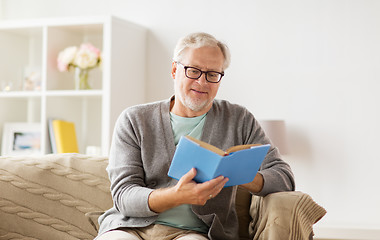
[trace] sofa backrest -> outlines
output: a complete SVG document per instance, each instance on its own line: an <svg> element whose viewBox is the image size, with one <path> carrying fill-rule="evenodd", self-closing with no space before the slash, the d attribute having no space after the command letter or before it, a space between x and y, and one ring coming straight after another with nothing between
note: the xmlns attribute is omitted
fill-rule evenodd
<svg viewBox="0 0 380 240"><path fill-rule="evenodd" d="M97 232L86 219L85 212L103 211L113 206L109 190L109 181L105 169L109 160L105 157L93 157L76 154L51 154L53 155L32 156L0 157L0 239L19 239L23 238L32 239L93 239Z"/></svg>

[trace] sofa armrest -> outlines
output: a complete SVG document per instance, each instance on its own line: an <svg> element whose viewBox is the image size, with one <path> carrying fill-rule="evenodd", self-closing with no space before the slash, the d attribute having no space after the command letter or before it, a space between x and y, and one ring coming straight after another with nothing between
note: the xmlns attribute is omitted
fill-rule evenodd
<svg viewBox="0 0 380 240"><path fill-rule="evenodd" d="M326 210L315 202L308 194L300 192L278 192L262 197L253 196L250 209L250 214L253 220L250 225L250 236L254 239L312 239L313 233L313 225L321 219L326 214Z"/></svg>

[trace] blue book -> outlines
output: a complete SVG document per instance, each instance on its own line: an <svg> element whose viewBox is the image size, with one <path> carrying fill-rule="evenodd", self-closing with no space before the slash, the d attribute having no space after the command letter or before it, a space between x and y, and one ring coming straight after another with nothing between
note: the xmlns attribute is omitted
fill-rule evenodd
<svg viewBox="0 0 380 240"><path fill-rule="evenodd" d="M228 177L229 179L225 186L226 187L244 184L253 181L270 147L270 144L263 145L255 144L234 146L225 151L218 148L205 142L201 141L189 136L185 136L180 139L170 167L169 169L168 176L178 180L192 168L197 169L197 175L193 180L199 183L205 182L220 176Z"/></svg>

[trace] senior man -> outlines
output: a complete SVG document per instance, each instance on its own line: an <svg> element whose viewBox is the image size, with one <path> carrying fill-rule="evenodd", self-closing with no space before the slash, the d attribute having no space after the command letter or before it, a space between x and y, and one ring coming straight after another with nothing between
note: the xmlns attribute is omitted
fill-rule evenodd
<svg viewBox="0 0 380 240"><path fill-rule="evenodd" d="M215 99L225 71L230 62L230 52L226 45L208 33L194 33L180 39L174 51L171 74L174 81L174 96L167 100L130 107L123 111L117 121L114 132L107 170L111 181L111 190L114 206L99 218L100 230L97 239L183 239L238 239L238 226L236 210L234 205L237 187L223 187L228 180L223 175L204 183L197 183L192 180L196 175L196 169L192 169L178 181L167 176L168 170L178 142L181 136L189 135L223 149L236 145L257 143L266 145L270 141L252 114L245 107L222 100ZM253 182L241 185L252 193L261 196L280 191L291 191L295 189L294 177L289 165L281 159L278 150L272 146Z"/></svg>

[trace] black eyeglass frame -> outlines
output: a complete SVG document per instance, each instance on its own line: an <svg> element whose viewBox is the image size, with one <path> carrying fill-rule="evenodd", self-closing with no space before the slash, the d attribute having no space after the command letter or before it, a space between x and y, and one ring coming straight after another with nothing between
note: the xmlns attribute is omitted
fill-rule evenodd
<svg viewBox="0 0 380 240"><path fill-rule="evenodd" d="M198 79L203 75L201 74L205 74L205 78L207 82L214 83L219 83L223 77L224 75L224 73L223 72L211 71L202 71L201 69L194 67L190 66L186 66L181 63L177 61L176 63L180 65L184 68L186 77L192 79ZM187 69L188 69L191 68L198 70L200 73L200 74L197 78L191 77L189 77L187 73ZM207 79L208 73L215 73L220 74L220 77L218 81L211 81Z"/></svg>

